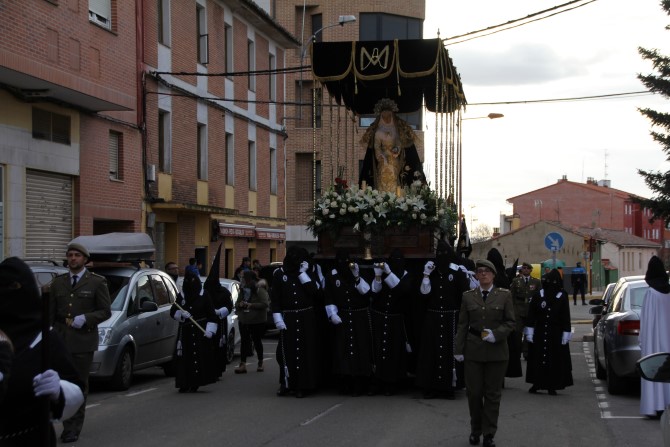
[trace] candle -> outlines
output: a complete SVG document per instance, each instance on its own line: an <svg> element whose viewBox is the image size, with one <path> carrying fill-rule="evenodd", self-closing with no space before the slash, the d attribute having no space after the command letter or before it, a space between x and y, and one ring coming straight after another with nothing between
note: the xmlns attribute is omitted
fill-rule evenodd
<svg viewBox="0 0 670 447"><path fill-rule="evenodd" d="M362 180L361 185L361 189L365 190L367 188L367 184L365 180Z"/></svg>
<svg viewBox="0 0 670 447"><path fill-rule="evenodd" d="M396 189L396 196L400 197L401 195L401 190L400 186L397 186Z"/></svg>

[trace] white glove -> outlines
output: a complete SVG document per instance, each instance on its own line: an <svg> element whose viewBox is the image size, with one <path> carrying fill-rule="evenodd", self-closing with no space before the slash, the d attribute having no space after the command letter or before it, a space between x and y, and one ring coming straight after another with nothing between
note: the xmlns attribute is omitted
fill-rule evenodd
<svg viewBox="0 0 670 447"><path fill-rule="evenodd" d="M330 320L332 324L337 325L341 324L343 322L337 313L335 313L331 315Z"/></svg>
<svg viewBox="0 0 670 447"><path fill-rule="evenodd" d="M338 273L337 269L332 269L331 274L332 276L333 274L333 276L338 274Z"/></svg>
<svg viewBox="0 0 670 447"><path fill-rule="evenodd" d="M434 269L435 267L435 265L433 261L429 261L425 264L423 274L426 275L430 275Z"/></svg>
<svg viewBox="0 0 670 447"><path fill-rule="evenodd" d="M215 310L216 315L220 317L220 319L222 319L226 318L229 314L229 311L225 306Z"/></svg>
<svg viewBox="0 0 670 447"><path fill-rule="evenodd" d="M86 319L84 315L78 315L76 316L75 316L72 322L72 327L76 329L80 328L86 323Z"/></svg>
<svg viewBox="0 0 670 447"><path fill-rule="evenodd" d="M464 361L464 357L465 356L456 354L455 356L454 354L454 359L459 362L463 362Z"/></svg>
<svg viewBox="0 0 670 447"><path fill-rule="evenodd" d="M44 396L48 396L51 400L56 401L59 397L61 391L60 382L60 378L57 372L51 369L49 369L37 375L33 378L33 388L35 397Z"/></svg>
<svg viewBox="0 0 670 447"><path fill-rule="evenodd" d="M484 328L483 331L487 332L487 334L486 336L482 338L482 340L491 343L495 343L495 338L491 330L486 328Z"/></svg>
<svg viewBox="0 0 670 447"><path fill-rule="evenodd" d="M564 345L568 343L571 339L571 332L563 332L562 335L562 342L561 340L562 345Z"/></svg>
<svg viewBox="0 0 670 447"><path fill-rule="evenodd" d="M360 270L358 264L354 262L350 268L350 269L352 273L355 278L359 277Z"/></svg>
<svg viewBox="0 0 670 447"><path fill-rule="evenodd" d="M273 313L273 320L275 324L275 327L280 330L286 330L287 328L285 324L282 316L281 313Z"/></svg>
<svg viewBox="0 0 670 447"><path fill-rule="evenodd" d="M381 277L383 272L383 269L378 267L374 267L375 278L376 277Z"/></svg>
<svg viewBox="0 0 670 447"><path fill-rule="evenodd" d="M304 273L308 271L309 265L310 264L306 261L303 261L300 265L299 271L301 272L299 273Z"/></svg>
<svg viewBox="0 0 670 447"><path fill-rule="evenodd" d="M391 273L391 270L389 265L386 261L384 264L384 273L388 274L387 275Z"/></svg>
<svg viewBox="0 0 670 447"><path fill-rule="evenodd" d="M204 336L207 338L211 339L215 334L218 328L217 324L213 322L208 322L205 328L205 332Z"/></svg>
<svg viewBox="0 0 670 447"><path fill-rule="evenodd" d="M533 343L534 329L534 328L529 327L525 327L524 329L525 335L526 342Z"/></svg>
<svg viewBox="0 0 670 447"><path fill-rule="evenodd" d="M186 321L187 319L191 318L192 315L188 311L184 310L177 310L174 316L175 320L182 322Z"/></svg>

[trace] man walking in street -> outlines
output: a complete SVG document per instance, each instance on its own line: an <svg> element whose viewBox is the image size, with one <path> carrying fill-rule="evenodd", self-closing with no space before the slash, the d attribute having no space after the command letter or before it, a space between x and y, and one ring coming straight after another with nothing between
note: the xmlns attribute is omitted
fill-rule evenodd
<svg viewBox="0 0 670 447"><path fill-rule="evenodd" d="M66 256L69 273L56 277L52 283L49 290L51 316L54 329L59 333L72 357L74 365L84 385L84 402L75 415L63 422L64 429L60 439L64 442L76 442L83 427L86 403L89 387L88 379L94 352L98 347L98 324L110 318L111 314L109 293L106 278L86 270L85 266L90 257L88 250L82 244L72 243L67 248Z"/></svg>

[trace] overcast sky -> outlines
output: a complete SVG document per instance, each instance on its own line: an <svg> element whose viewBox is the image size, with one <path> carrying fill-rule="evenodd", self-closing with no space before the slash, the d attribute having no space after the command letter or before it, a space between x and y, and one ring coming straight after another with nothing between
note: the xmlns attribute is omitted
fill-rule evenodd
<svg viewBox="0 0 670 447"><path fill-rule="evenodd" d="M465 42L446 46L461 76L468 103L465 119L501 112L505 118L468 120L463 122L463 211L469 224L499 227L500 214L510 214L511 208L506 199L553 184L564 175L571 181L584 182L590 176L597 180L610 179L611 187L649 197L650 193L636 169L668 171L662 148L650 138L650 123L636 110L647 107L664 112L670 111L670 102L657 95L644 95L615 99L510 105L475 105L481 103L580 97L641 91L645 89L635 75L652 72L651 64L639 57L637 47L656 48L670 56L670 31L664 30L670 19L660 7L660 0L597 0L576 9L509 30ZM447 38L521 18L568 1L522 0L426 0L425 38L443 37ZM426 171L432 172L431 134L428 128L426 135ZM430 127L435 123L429 118L425 124Z"/></svg>

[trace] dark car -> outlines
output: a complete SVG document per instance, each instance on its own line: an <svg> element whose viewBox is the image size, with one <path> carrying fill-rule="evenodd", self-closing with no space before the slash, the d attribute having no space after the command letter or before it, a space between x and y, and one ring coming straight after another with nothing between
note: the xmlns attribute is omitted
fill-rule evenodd
<svg viewBox="0 0 670 447"><path fill-rule="evenodd" d="M631 379L639 377L636 368L636 363L640 358L639 336L640 328L640 313L646 293L649 287L642 277L623 277L617 282L610 299L603 311L600 319L594 329L594 353L596 369L596 377L602 380L607 378L607 389L610 394L619 394L625 391Z"/></svg>

